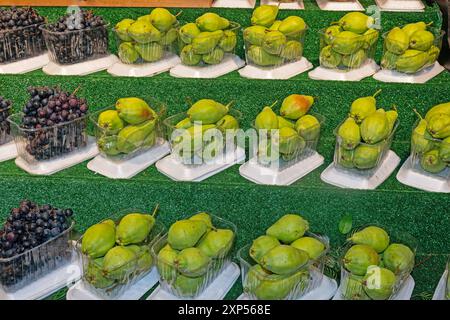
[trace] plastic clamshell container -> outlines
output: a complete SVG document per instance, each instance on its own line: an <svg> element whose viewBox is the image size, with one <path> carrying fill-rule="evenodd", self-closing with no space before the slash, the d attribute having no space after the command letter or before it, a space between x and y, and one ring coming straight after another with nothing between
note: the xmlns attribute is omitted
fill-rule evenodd
<svg viewBox="0 0 450 320"><path fill-rule="evenodd" d="M273 291L283 293L279 296L275 297L261 297L262 300L296 300L300 298L315 289L319 287L322 281L326 256L329 250L329 240L327 236L306 232L304 236L315 238L325 245L325 249L318 258L314 260L310 260L305 264L299 267L296 271L286 275L276 275L275 280L273 276L265 273L259 272L255 281L248 281L248 275L251 270L251 268L257 264L249 254L251 244L246 245L238 251L237 256L240 262L243 291L251 300L261 299L256 292L258 286L264 283L269 287L274 286L278 289ZM281 289L277 288L280 284L276 284L277 281L286 287ZM298 278L293 281L291 283L291 278Z"/></svg>
<svg viewBox="0 0 450 320"><path fill-rule="evenodd" d="M7 120L10 115L12 109L12 105L9 106L5 108L0 108L0 146L9 142L12 140L10 125L10 124Z"/></svg>
<svg viewBox="0 0 450 320"><path fill-rule="evenodd" d="M313 116L319 121L319 125L310 128L311 131L318 131L317 135L312 138L302 138L305 144L304 148L295 148L290 154L283 154L280 152L275 152L275 154L269 153L268 148L272 149L275 145L275 151L279 151L277 146L279 139L278 135L273 136L272 132L279 130L280 129L270 130L256 130L254 123L253 124L253 128L257 131L258 141L257 143L253 143L253 155L257 157L258 164L263 166L270 167L276 164L280 171L298 162L307 158L316 153L317 146L320 136L320 131L326 119L321 115L316 113L311 112L307 114Z"/></svg>
<svg viewBox="0 0 450 320"><path fill-rule="evenodd" d="M99 150L102 155L107 158L116 161L125 161L140 155L145 152L154 147L159 146L165 143L165 136L162 121L165 116L167 108L165 104L152 99L144 99L149 105L158 115L158 119L156 120L155 127L152 132L148 136L152 135L153 137L149 143L144 143L140 142L135 144L133 150L128 153L124 153L108 152L108 146L111 146L114 142L118 140L118 133L112 134L108 133L106 129L99 126L98 123L98 119L101 113L110 110L117 110L114 106L107 107L91 114L89 118L94 125L97 144Z"/></svg>
<svg viewBox="0 0 450 320"><path fill-rule="evenodd" d="M72 249L70 241L72 229L76 223L72 220L68 220L72 222L69 227L57 236L35 247L15 256L8 258L0 258L0 280L1 288L6 292L13 292L31 283L40 277L62 266L71 262L72 256Z"/></svg>
<svg viewBox="0 0 450 320"><path fill-rule="evenodd" d="M420 135L414 131L418 125L420 120L417 120L413 128L411 139L411 163L412 169L426 175L437 176L444 178L450 179L450 171L448 168L450 161L450 143L446 142L442 139L433 138L430 134ZM440 165L429 168L424 166L427 162L424 156L433 151L437 151L436 155L440 158L446 154L447 166L441 158L438 162L442 165ZM420 140L421 144L415 144L414 139Z"/></svg>
<svg viewBox="0 0 450 320"><path fill-rule="evenodd" d="M339 260L341 267L341 283L338 292L342 293L340 299L345 300L372 300L365 292L363 286L363 280L364 276L355 275L346 269L344 263L344 257L349 248L354 245L352 242L349 241L341 248L342 254ZM351 234L360 231L366 227L371 226L376 226L384 229L389 234L390 240L390 245L396 243L405 245L410 248L415 257L417 246L417 240L408 233L400 232L391 232L385 227L380 225L372 224L359 227L354 229ZM410 276L414 266L414 262L413 262L410 269L402 272L394 272L396 280L391 294L387 300L395 300L396 295L397 295ZM380 258L381 260L381 253L379 253Z"/></svg>
<svg viewBox="0 0 450 320"><path fill-rule="evenodd" d="M450 261L448 262L447 263L446 271L447 275L445 285L445 298L446 300L450 300Z"/></svg>
<svg viewBox="0 0 450 320"><path fill-rule="evenodd" d="M182 35L179 28L178 46L180 59L182 64L188 66L207 66L220 64L227 55L231 55L235 53L238 37L238 33L240 29L240 24L230 21L230 26L226 29L222 30L222 35L210 35L208 43L207 41L201 42L197 45L194 37L187 35ZM201 43L207 48L201 48ZM208 44L206 47L205 43Z"/></svg>
<svg viewBox="0 0 450 320"><path fill-rule="evenodd" d="M227 229L233 231L234 234L231 245L217 257L211 258L206 268L204 274L200 276L183 273L179 270L178 266L170 262L158 257L158 252L168 244L168 234L166 234L156 241L152 248L152 254L157 266L160 277L160 284L162 289L171 294L180 298L194 298L200 295L218 276L231 262L231 253L236 237L237 231L236 226L232 223L212 214L210 214L213 226L218 229ZM181 276L193 282L187 284L192 287L184 288L178 285L177 279Z"/></svg>
<svg viewBox="0 0 450 320"><path fill-rule="evenodd" d="M427 27L427 31L431 32L434 36L434 40L431 42L423 44L430 47L427 51L415 50L405 55L405 51L409 49L402 50L403 54L398 54L402 48L405 48L406 44L397 41L387 41L387 36L390 32L387 32L382 35L384 40L383 45L383 55L381 61L381 69L390 70L406 74L415 74L435 64L439 56L442 45L442 40L445 32L437 28ZM391 52L389 49L396 51L396 53Z"/></svg>
<svg viewBox="0 0 450 320"><path fill-rule="evenodd" d="M371 60L374 60L377 42L379 35L379 30L375 29L368 29L373 30L373 34L367 35L361 34L357 34L349 44L348 38L339 35L333 36L326 33L326 29L322 29L319 31L320 41L320 52L319 56L320 66L324 68L348 71L360 68Z"/></svg>
<svg viewBox="0 0 450 320"><path fill-rule="evenodd" d="M276 68L294 62L300 61L303 56L304 46L304 42L308 28L307 26L303 31L292 34L280 34L279 36L271 37L269 41L265 41L265 38L256 37L254 38L246 36L246 28L243 32L244 34L245 56L247 65L254 66L260 68ZM277 43L282 43L279 45L273 45Z"/></svg>
<svg viewBox="0 0 450 320"><path fill-rule="evenodd" d="M61 65L69 64L73 64L106 56L108 53L108 24L107 24L80 30L75 30L59 32L51 31L47 29L47 25L39 26L42 31L49 54L50 60Z"/></svg>
<svg viewBox="0 0 450 320"><path fill-rule="evenodd" d="M43 54L45 52L46 48L43 36L40 27L44 24L40 23L41 24L36 24L18 28L13 30L0 30L0 63L9 63L33 57Z"/></svg>
<svg viewBox="0 0 450 320"><path fill-rule="evenodd" d="M334 131L336 138L336 143L334 157L334 163L335 167L339 169L350 173L354 173L358 175L364 175L371 176L379 167L383 161L385 157L390 150L393 138L400 122L397 120L389 136L383 140L377 143L373 144L369 144L361 142L352 150L346 150L342 145L343 143L341 139L338 134L339 127L346 121L344 120ZM358 168L354 165L353 159L354 153L357 148L361 146L371 148L377 148L378 156L365 166Z"/></svg>
<svg viewBox="0 0 450 320"><path fill-rule="evenodd" d="M125 35L114 28L113 31L116 37L116 43L119 60L123 63L130 64L140 64L156 62L172 56L177 52L178 36L179 23L175 23L172 28L162 34L161 40L144 43L140 43L134 40L133 39L133 34L127 34ZM123 38L127 38L128 36L130 41L123 40Z"/></svg>
<svg viewBox="0 0 450 320"><path fill-rule="evenodd" d="M186 165L200 165L216 161L223 160L223 158L229 150L235 150L237 146L236 135L237 130L228 130L224 133L218 129L214 128L207 129L203 132L199 129L194 131L192 135L188 129L177 129L175 125L188 117L187 113L183 112L167 118L163 122L166 130L167 138L170 144L172 153L177 161ZM242 118L242 114L237 110L231 108L227 114L234 117L239 123ZM197 125L201 124L199 121Z"/></svg>
<svg viewBox="0 0 450 320"><path fill-rule="evenodd" d="M76 242L76 249L82 263L82 278L87 288L92 292L98 296L105 299L113 299L119 296L144 277L151 271L154 265L154 259L152 262L151 266L143 270L138 268L138 260L145 254L151 254L151 247L161 236L165 230L164 226L157 220L147 237L139 246L144 246L145 250L136 255L136 258L127 264L120 267L131 271L124 272L119 279L115 279L111 280L104 277L105 281L111 281L111 284L105 286L97 287L91 283L94 277L89 276L89 267L98 268L95 263L95 259L90 258L89 256L81 252L81 247L83 236ZM121 219L129 213L147 213L143 210L137 209L122 210L118 215L120 218L115 221L117 227Z"/></svg>

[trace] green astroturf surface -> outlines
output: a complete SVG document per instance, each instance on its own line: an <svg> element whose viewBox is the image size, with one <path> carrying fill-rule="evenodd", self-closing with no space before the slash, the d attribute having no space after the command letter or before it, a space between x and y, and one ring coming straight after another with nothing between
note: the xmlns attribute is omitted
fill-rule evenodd
<svg viewBox="0 0 450 320"><path fill-rule="evenodd" d="M118 98L129 96L151 96L167 103L169 116L187 109L186 99L212 98L225 103L235 99L235 108L243 113L242 127L246 130L262 107L293 93L309 94L318 98L312 110L326 117L318 150L325 158L325 164L299 181L287 187L273 187L256 185L240 177L237 165L200 183L188 183L174 182L158 172L154 165L129 181L110 180L89 171L84 163L48 177L29 176L15 166L12 160L0 164L0 182L4 191L0 199L0 217L5 218L9 208L16 206L21 199L29 198L42 203L48 202L61 207L71 207L76 211L79 231L121 209L140 207L151 209L155 203L160 203L161 210L158 217L167 227L177 219L205 210L233 221L238 226L237 249L263 233L266 228L284 214L289 212L300 213L311 222L312 231L328 234L335 249L346 239L338 233L337 225L342 215L349 213L353 215L355 225L374 223L385 225L395 231L408 231L420 240L417 261L427 260L413 272L416 283L415 298L424 298L420 293L433 291L445 267L446 256L449 252L448 231L450 227L450 196L420 191L400 184L395 178L396 172L375 191L342 190L323 183L320 179L320 174L332 160L334 149L333 130L344 118L353 99L383 89L378 98L379 106L388 108L397 105L400 123L392 149L404 160L408 157L410 132L416 119L411 109L415 108L423 114L430 107L441 102L450 101L450 77L447 71L423 85L389 84L378 82L370 78L357 83L313 81L303 74L289 80L279 81L249 80L241 78L237 72L212 80L176 79L164 74L149 78L115 78L103 72L83 77L52 77L44 75L41 70L24 75L0 76L0 94L13 100L17 112L27 100L26 87L32 85L60 85L70 91L81 85L79 95L86 97L93 111L113 104ZM317 65L318 43L317 30L338 19L344 13L320 11L314 3L307 3L307 11L282 11L280 17L299 13L312 29L305 44L305 56ZM439 22L438 8L433 6L422 13L382 13L382 26L387 30L394 26L421 20ZM147 9L117 9L99 8L95 10L113 24L125 17L135 17L147 13ZM251 10L215 9L219 14L248 26ZM206 9L183 9L182 22L192 21ZM62 8L43 8L39 11L53 19L63 12ZM234 299L241 293L240 279L226 298ZM63 292L59 292L50 298L64 298Z"/></svg>

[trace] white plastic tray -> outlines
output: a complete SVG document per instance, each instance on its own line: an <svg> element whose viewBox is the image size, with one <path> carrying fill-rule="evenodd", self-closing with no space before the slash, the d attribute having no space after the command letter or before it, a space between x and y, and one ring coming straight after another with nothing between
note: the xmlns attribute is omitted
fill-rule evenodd
<svg viewBox="0 0 450 320"><path fill-rule="evenodd" d="M437 286L433 296L432 300L446 300L446 296L445 298L446 292L446 287L447 275L448 271L445 271L442 276Z"/></svg>
<svg viewBox="0 0 450 320"><path fill-rule="evenodd" d="M424 83L438 75L446 69L437 62L435 64L415 74L406 74L391 70L381 70L374 74L373 78L379 81L385 82L404 83Z"/></svg>
<svg viewBox="0 0 450 320"><path fill-rule="evenodd" d="M287 3L281 3L277 1L269 0L261 0L261 5L273 5L278 6L279 4L279 9L302 10L305 8L304 5L303 0L296 1Z"/></svg>
<svg viewBox="0 0 450 320"><path fill-rule="evenodd" d="M233 54L226 54L222 62L216 65L202 66L188 66L181 64L179 64L170 70L170 75L175 77L188 78L216 78L241 68L245 65L245 62L239 57Z"/></svg>
<svg viewBox="0 0 450 320"><path fill-rule="evenodd" d="M277 67L273 68L261 68L252 65L248 65L238 71L241 76L246 78L257 79L288 79L292 77L307 71L313 68L313 65L303 56L301 60Z"/></svg>
<svg viewBox="0 0 450 320"><path fill-rule="evenodd" d="M179 162L172 154L156 162L156 168L163 174L176 181L193 181L197 182L202 181L232 166L245 160L245 151L238 146L235 151L230 151L217 163L207 163L199 165L185 165Z"/></svg>
<svg viewBox="0 0 450 320"><path fill-rule="evenodd" d="M112 179L130 179L153 164L160 159L170 153L170 145L165 141L153 147L147 151L130 159L122 161L115 161L107 158L102 155L97 156L87 164L88 169L95 172Z"/></svg>
<svg viewBox="0 0 450 320"><path fill-rule="evenodd" d="M151 272L137 282L127 290L117 297L114 298L114 300L137 300L141 298L146 293L159 281L159 275L155 267ZM66 298L68 300L104 300L103 297L98 296L93 292L85 285L83 280L80 280L74 285L70 287L67 293Z"/></svg>
<svg viewBox="0 0 450 320"><path fill-rule="evenodd" d="M415 282L411 275L405 281L405 282L402 287L397 293L397 294L390 299L391 300L410 300L415 284ZM339 287L335 295L332 300L342 300L341 293L341 287Z"/></svg>
<svg viewBox="0 0 450 320"><path fill-rule="evenodd" d="M337 283L335 280L328 277L324 275L320 286L298 299L299 300L329 300L335 295L337 288ZM237 300L250 300L247 294L243 293L242 295L237 298Z"/></svg>
<svg viewBox="0 0 450 320"><path fill-rule="evenodd" d="M239 171L242 176L247 179L258 184L273 185L289 185L311 172L323 164L324 158L316 152L310 156L282 170L274 167L266 167L259 164L256 157L253 158L244 164L240 166Z"/></svg>
<svg viewBox="0 0 450 320"><path fill-rule="evenodd" d="M423 12L425 8L425 5L419 0L375 0L375 1L379 8L383 11L391 11L412 12Z"/></svg>
<svg viewBox="0 0 450 320"><path fill-rule="evenodd" d="M364 7L357 0L353 1L340 2L336 1L320 0L316 0L317 3L321 10L334 11L364 11Z"/></svg>
<svg viewBox="0 0 450 320"><path fill-rule="evenodd" d="M109 67L118 62L118 58L114 55L110 54L110 55L96 59L90 60L83 62L72 64L65 65L61 65L52 61L43 67L43 71L47 74L52 75L85 75L108 69Z"/></svg>
<svg viewBox="0 0 450 320"><path fill-rule="evenodd" d="M256 3L256 0L214 0L212 7L234 8L254 8Z"/></svg>
<svg viewBox="0 0 450 320"><path fill-rule="evenodd" d="M81 275L81 268L77 254L73 251L72 259L70 263L62 266L55 270L44 275L40 278L34 281L28 285L12 293L7 293L0 289L0 300L33 300L42 299L48 296L66 286L69 286L80 279Z"/></svg>
<svg viewBox="0 0 450 320"><path fill-rule="evenodd" d="M226 295L240 275L240 270L238 266L234 263L229 263L229 264L215 280L197 297L192 300L222 300ZM185 298L182 299L171 294L162 289L159 285L146 300L188 300Z"/></svg>
<svg viewBox="0 0 450 320"><path fill-rule="evenodd" d="M119 61L107 69L107 72L115 76L136 77L150 77L167 71L181 62L179 57L173 54L171 54L164 59L153 63L135 64L129 64L123 63Z"/></svg>
<svg viewBox="0 0 450 320"><path fill-rule="evenodd" d="M49 58L47 53L34 57L22 60L4 64L0 64L0 74L21 74L33 71L41 68L49 63Z"/></svg>
<svg viewBox="0 0 450 320"><path fill-rule="evenodd" d="M326 68L320 66L309 72L308 75L311 79L316 80L323 80L346 81L359 81L376 73L380 68L373 60L368 60L364 65L359 68L348 71L334 69L330 69Z"/></svg>
<svg viewBox="0 0 450 320"><path fill-rule="evenodd" d="M19 157L16 158L15 162L18 167L31 174L36 175L50 175L65 169L73 166L94 157L99 153L95 139L93 137L89 137L87 146L79 150L73 152L66 155L53 160L39 161L34 164L27 163L23 158Z"/></svg>
<svg viewBox="0 0 450 320"><path fill-rule="evenodd" d="M396 176L397 180L406 185L419 189L432 192L450 193L450 181L445 177L434 174L428 173L419 168L413 168L412 160L411 155L404 163L400 169ZM448 177L450 174L450 168L447 167L443 173Z"/></svg>
<svg viewBox="0 0 450 320"><path fill-rule="evenodd" d="M17 150L14 141L12 141L0 146L0 162L1 162L13 159L17 157Z"/></svg>
<svg viewBox="0 0 450 320"><path fill-rule="evenodd" d="M375 189L391 175L400 162L400 158L390 149L382 162L373 174L369 176L363 173L359 174L348 170L337 169L333 162L321 173L321 178L324 182L343 188L373 190Z"/></svg>

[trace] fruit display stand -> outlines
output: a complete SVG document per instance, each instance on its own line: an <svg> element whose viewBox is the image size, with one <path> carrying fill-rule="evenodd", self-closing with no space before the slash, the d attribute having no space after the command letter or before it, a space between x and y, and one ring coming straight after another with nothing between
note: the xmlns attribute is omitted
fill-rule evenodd
<svg viewBox="0 0 450 320"><path fill-rule="evenodd" d="M310 94L319 98L313 109L319 112L327 119L317 150L326 159L322 166L288 187L257 185L239 176L239 166L234 166L202 182L175 182L160 173L154 165L129 180L112 180L89 171L86 161L49 177L31 176L21 170L11 161L0 162L0 180L4 189L9 191L0 199L2 217L23 198L70 207L78 214L77 229L83 231L91 224L108 217L113 207L148 206L148 201L160 203L160 220L168 226L188 212L203 210L222 216L236 224L238 230L235 251L259 235L271 224L287 212L298 212L308 219L313 227L329 236L332 250L337 248L346 240L336 229L343 214L351 213L356 224L373 223L388 225L393 229L407 231L420 240L417 256L418 265L412 275L416 284L412 299L417 299L422 291L433 292L441 276L448 255L447 235L450 222L448 212L450 201L448 195L423 191L400 184L395 177L396 171L375 190L352 190L336 188L321 181L320 174L332 162L335 143L334 130L346 114L351 101L382 89L379 99L382 106L397 105L401 123L391 148L404 162L410 153L410 133L416 118L413 107L423 114L433 105L449 100L450 74L444 71L424 84L384 83L369 78L356 82L315 81L305 73L284 81L243 79L236 71L216 79L191 79L175 78L166 73L149 78L133 78L113 77L105 71L81 77L49 76L38 70L25 75L0 75L1 94L14 102L16 112L27 102L26 86L63 84L73 89L82 84L83 95L88 100L93 112L112 104L120 97L152 95L156 99L167 102L169 116L185 110L185 98L200 99L207 97L221 101L236 100L243 115L242 127L248 129L258 112L270 101L280 100L292 93ZM397 25L424 20L439 23L437 6L427 7L423 13L404 13L382 12L382 26L386 31ZM305 1L305 10L297 11L313 29L319 30L342 17L342 12L321 11L315 1ZM113 25L125 17L142 15L143 9L133 8L112 9L96 7L95 11ZM244 26L248 25L252 9L226 9L214 8L209 10L220 14ZM310 33L305 41L305 56L317 67L319 48L318 34ZM182 22L192 21L207 10L199 9L183 9ZM64 12L65 8L38 8L40 13L54 20ZM224 299L237 299L243 292L239 279ZM243 59L242 37L240 35L236 53ZM280 10L281 18L297 13L291 10ZM379 62L383 45L379 42L375 59ZM56 299L66 297L63 290L49 298ZM362 1L365 7L376 2ZM110 50L114 53L114 45L110 43Z"/></svg>

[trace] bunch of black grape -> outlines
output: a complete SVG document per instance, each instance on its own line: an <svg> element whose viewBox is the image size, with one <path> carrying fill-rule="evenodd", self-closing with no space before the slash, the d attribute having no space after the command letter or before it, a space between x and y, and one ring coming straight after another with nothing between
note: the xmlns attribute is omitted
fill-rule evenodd
<svg viewBox="0 0 450 320"><path fill-rule="evenodd" d="M0 63L9 62L38 55L44 52L45 48L45 43L39 26L45 22L45 18L39 15L34 9L29 7L21 8L12 7L6 9L4 8L0 10L0 40Z"/></svg>
<svg viewBox="0 0 450 320"><path fill-rule="evenodd" d="M61 17L57 22L44 26L50 32L44 32L47 45L53 60L61 64L66 64L75 63L106 54L108 47L108 34L105 22L102 17L94 15L92 11L84 10L80 10Z"/></svg>
<svg viewBox="0 0 450 320"><path fill-rule="evenodd" d="M76 92L72 93L66 92L57 87L53 88L47 87L32 87L28 89L31 98L24 107L21 127L24 129L36 129L34 130L22 130L26 140L25 151L32 157L37 160L47 160L73 151L76 149L83 147L87 144L86 121L86 115L88 111L87 103L85 99L77 97Z"/></svg>
<svg viewBox="0 0 450 320"><path fill-rule="evenodd" d="M10 126L8 121L7 120L10 114L10 110L11 102L12 101L4 99L4 97L0 96L0 145L4 144L10 140Z"/></svg>
<svg viewBox="0 0 450 320"><path fill-rule="evenodd" d="M49 244L40 248L39 252L26 254L26 252L58 236L71 227L73 213L73 209L59 209L47 204L41 206L28 200L24 200L20 204L18 208L13 208L2 228L0 228L0 259L7 259L17 257L13 259L0 261L0 280L3 286L14 285L24 277L47 266L52 266L68 258L70 254L68 247L69 234L67 234L56 239Z"/></svg>

